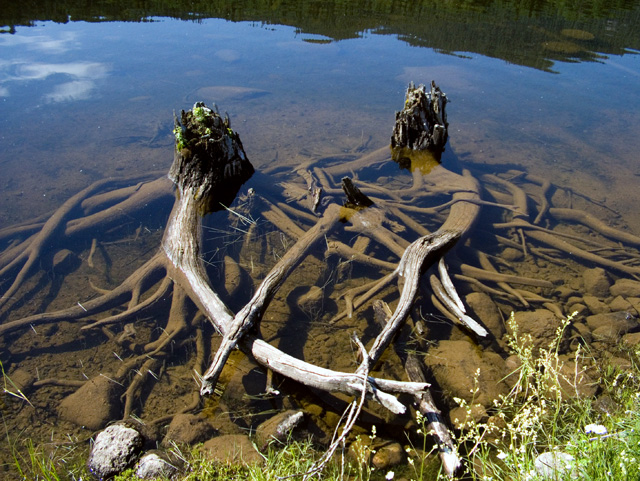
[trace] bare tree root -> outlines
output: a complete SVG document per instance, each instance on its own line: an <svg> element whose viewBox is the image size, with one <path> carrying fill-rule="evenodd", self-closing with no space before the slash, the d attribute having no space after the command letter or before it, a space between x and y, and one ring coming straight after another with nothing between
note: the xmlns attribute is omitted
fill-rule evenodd
<svg viewBox="0 0 640 481"><path fill-rule="evenodd" d="M426 390L415 398L416 405L418 410L427 422L428 431L435 439L438 447L438 451L445 473L452 476L461 466L461 461L457 453L457 448L441 412L434 403L430 390ZM416 349L423 352L427 351L424 341L420 338L410 339L411 334L414 330L405 325L400 333L399 340L395 345L395 351L404 363L405 371L409 379L414 382L426 382L423 364L415 353ZM385 302L377 300L373 305L376 321L382 326L386 325L392 316L391 310ZM415 329L424 330L423 326L416 323ZM416 345L409 348L409 342Z"/></svg>
<svg viewBox="0 0 640 481"><path fill-rule="evenodd" d="M62 321L79 320L121 305L131 299L137 285L146 285L155 283L166 271L165 267L160 257L155 256L127 278L122 284L105 295L63 310L49 313L43 313L4 323L0 325L0 336L5 334L34 326Z"/></svg>
<svg viewBox="0 0 640 481"><path fill-rule="evenodd" d="M169 185L166 179L140 184L132 193L130 188L125 191L131 195L117 204L107 209L80 219L72 219L73 214L80 209L82 202L86 201L94 194L109 187L130 183L139 179L139 177L124 179L106 179L98 181L73 196L60 206L48 220L39 228L38 232L33 234L27 239L5 252L0 259L0 279L4 278L17 271L12 283L2 294L0 301L0 309L7 305L31 273L36 263L45 251L54 246L61 246L73 236L89 230L93 232L110 226L124 216L132 214L144 207L151 205L171 191L167 189ZM15 231L10 234L15 236L25 232ZM104 198L98 205L105 202ZM115 198L121 199L122 195Z"/></svg>
<svg viewBox="0 0 640 481"><path fill-rule="evenodd" d="M514 203L522 214L515 214L510 222L502 225L494 223L494 227L509 228L515 228L525 232L529 238L556 249L572 257L609 268L636 278L640 278L640 267L631 266L623 262L590 252L577 245L565 241L560 237L565 237L585 243L590 242L587 238L558 233L540 227L529 222L528 198L524 190L513 183L494 175L484 175L484 179L497 184L508 191L511 195ZM548 212L551 216L553 211L560 219L578 222L605 236L637 246L640 239L636 236L610 227L592 216L579 210L549 207Z"/></svg>

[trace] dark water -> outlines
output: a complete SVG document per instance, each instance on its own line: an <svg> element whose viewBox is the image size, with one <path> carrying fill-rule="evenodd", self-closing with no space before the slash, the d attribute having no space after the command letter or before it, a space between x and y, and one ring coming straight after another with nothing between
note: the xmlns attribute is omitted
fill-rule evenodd
<svg viewBox="0 0 640 481"><path fill-rule="evenodd" d="M640 233L637 166L640 149L640 4L631 2L581 4L576 9L550 2L513 5L509 2L483 2L445 5L426 2L389 2L372 7L368 2L282 2L277 7L261 2L231 2L213 7L196 3L168 5L45 3L2 9L0 43L0 229L49 213L93 181L107 177L167 171L173 157L173 112L189 108L200 99L228 112L255 169L273 174L254 178L252 187L273 189L273 180L294 180L293 168L310 159L352 158L388 144L396 110L401 109L407 84L437 82L449 97L450 140L444 159L454 167L471 167L476 175L512 168L540 176L592 199L593 215L631 232ZM2 314L2 322L71 305L93 295L86 279L114 287L155 251L170 205L162 205L155 216L125 220L125 228L108 234L103 267L96 273L83 265L63 280L44 269L18 296L26 296ZM88 376L113 367L113 348L102 344L101 334L75 342L71 323L45 339L13 338L2 347L7 370L26 369L41 379L56 372L61 362L66 378L81 379L88 359L92 360ZM8 399L4 407L11 436L63 436L74 428L56 419L56 404L71 390L48 387L33 394L34 410ZM321 343L322 349L302 348L297 338L277 323L294 309L284 295L266 317L266 337L281 338L280 347L314 362L332 364L331 349L342 351L343 329L334 340L325 324L315 325L319 314L308 315L305 337ZM238 252L239 238L210 236L209 262L221 265L220 249L236 257L258 279L271 263L255 268L251 253ZM310 279L321 284L330 281L318 254L283 290L290 293ZM264 228L274 258L287 247L285 238ZM189 377L189 351L170 361L178 376ZM168 407L155 400L138 414L153 418ZM86 260L92 239L67 247ZM572 273L562 272L563 283L579 285L580 262ZM354 370L352 357L335 359L334 369ZM337 300L327 300L326 311L338 310ZM248 406L228 396L239 412ZM358 327L371 334L366 320L360 318ZM73 435L82 441L90 433L76 430ZM190 400L191 393L186 386L178 395ZM385 261L398 262L389 252L382 252ZM370 178L393 176L394 172L382 172ZM154 329L149 322L138 330ZM265 412L270 406L252 406Z"/></svg>

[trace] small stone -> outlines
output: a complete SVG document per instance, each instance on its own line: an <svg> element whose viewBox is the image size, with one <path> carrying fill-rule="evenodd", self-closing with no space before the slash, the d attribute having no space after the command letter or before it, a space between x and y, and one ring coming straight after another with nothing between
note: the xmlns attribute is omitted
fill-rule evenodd
<svg viewBox="0 0 640 481"><path fill-rule="evenodd" d="M467 295L465 300L471 311L469 314L478 321L479 321L499 340L505 332L505 326L500 312L496 304L486 293L475 292Z"/></svg>
<svg viewBox="0 0 640 481"><path fill-rule="evenodd" d="M588 307L589 311L593 314L598 314L610 312L610 308L606 304L596 297L594 296L585 295L583 298L583 303Z"/></svg>
<svg viewBox="0 0 640 481"><path fill-rule="evenodd" d="M393 442L377 448L372 460L372 465L379 470L384 470L402 463L405 459L405 452L402 446L398 442Z"/></svg>
<svg viewBox="0 0 640 481"><path fill-rule="evenodd" d="M150 451L143 455L138 462L135 473L137 478L150 480L163 479L169 479L178 472L178 467L173 464L166 455L160 452Z"/></svg>
<svg viewBox="0 0 640 481"><path fill-rule="evenodd" d="M316 317L322 310L324 295L322 288L315 286L311 286L308 291L297 299L297 305L303 312L311 317Z"/></svg>
<svg viewBox="0 0 640 481"><path fill-rule="evenodd" d="M163 446L168 446L173 442L184 444L191 445L206 441L217 434L213 426L204 418L191 414L184 413L175 415L162 442Z"/></svg>
<svg viewBox="0 0 640 481"><path fill-rule="evenodd" d="M71 272L80 265L80 261L78 257L71 251L67 249L61 249L55 253L52 263L53 265L53 270L55 274L65 275Z"/></svg>
<svg viewBox="0 0 640 481"><path fill-rule="evenodd" d="M523 255L522 251L511 247L508 247L503 250L501 258L502 257L505 261L510 262L514 262L522 260L524 256Z"/></svg>
<svg viewBox="0 0 640 481"><path fill-rule="evenodd" d="M630 279L618 279L613 285L610 289L610 294L615 297L617 296L630 297L640 297L640 282Z"/></svg>
<svg viewBox="0 0 640 481"><path fill-rule="evenodd" d="M259 450L264 451L272 441L276 441L281 443L285 441L295 427L298 426L305 416L302 411L289 410L280 413L259 425L256 431L255 440Z"/></svg>
<svg viewBox="0 0 640 481"><path fill-rule="evenodd" d="M203 451L209 459L227 464L235 464L254 465L263 463L263 458L255 448L248 436L241 434L232 434L215 437L204 443L203 447Z"/></svg>
<svg viewBox="0 0 640 481"><path fill-rule="evenodd" d="M609 307L611 311L630 311L634 309L631 303L621 296L618 296L609 303Z"/></svg>
<svg viewBox="0 0 640 481"><path fill-rule="evenodd" d="M620 312L606 313L589 316L585 320L592 332L594 340L616 342L620 337L638 326L638 321L634 316L629 313L621 310Z"/></svg>
<svg viewBox="0 0 640 481"><path fill-rule="evenodd" d="M560 479L564 473L570 473L573 469L574 457L567 453L559 452L544 452L535 459L534 464L535 469L538 475L545 479Z"/></svg>
<svg viewBox="0 0 640 481"><path fill-rule="evenodd" d="M600 298L604 298L608 296L611 282L607 274L604 269L597 267L599 268L587 269L583 272L583 283L585 292L593 296Z"/></svg>
<svg viewBox="0 0 640 481"><path fill-rule="evenodd" d="M136 430L122 424L115 424L108 427L97 435L94 441L89 457L87 465L88 469L97 477L101 479L108 478L116 475L133 465L144 443L142 435Z"/></svg>

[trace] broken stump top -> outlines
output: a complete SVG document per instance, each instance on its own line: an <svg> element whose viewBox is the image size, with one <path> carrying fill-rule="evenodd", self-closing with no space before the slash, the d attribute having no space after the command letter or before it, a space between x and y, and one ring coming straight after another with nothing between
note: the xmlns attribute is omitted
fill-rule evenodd
<svg viewBox="0 0 640 481"><path fill-rule="evenodd" d="M413 83L409 85L403 110L396 113L396 119L391 140L391 148L406 148L414 150L427 150L439 154L443 151L448 137L448 126L445 109L448 98L432 80L430 92L426 92L426 87L422 85L415 87Z"/></svg>
<svg viewBox="0 0 640 481"><path fill-rule="evenodd" d="M175 116L175 144L174 161L168 175L182 193L191 191L200 206L201 215L219 210L231 204L242 184L253 175L254 169L247 157L238 133L232 130L228 116L222 118L216 110L209 109L203 102L196 102L191 110L181 111L180 120Z"/></svg>

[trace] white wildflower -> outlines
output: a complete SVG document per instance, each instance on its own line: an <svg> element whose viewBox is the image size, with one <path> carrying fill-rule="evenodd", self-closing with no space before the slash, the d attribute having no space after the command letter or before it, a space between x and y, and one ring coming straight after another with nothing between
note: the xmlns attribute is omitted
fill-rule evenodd
<svg viewBox="0 0 640 481"><path fill-rule="evenodd" d="M604 435L608 433L608 431L606 427L602 425L598 424L588 424L584 429L586 434L587 433L591 433L600 435Z"/></svg>
<svg viewBox="0 0 640 481"><path fill-rule="evenodd" d="M385 479L389 481L393 479L395 474L393 471L390 471L385 475Z"/></svg>

